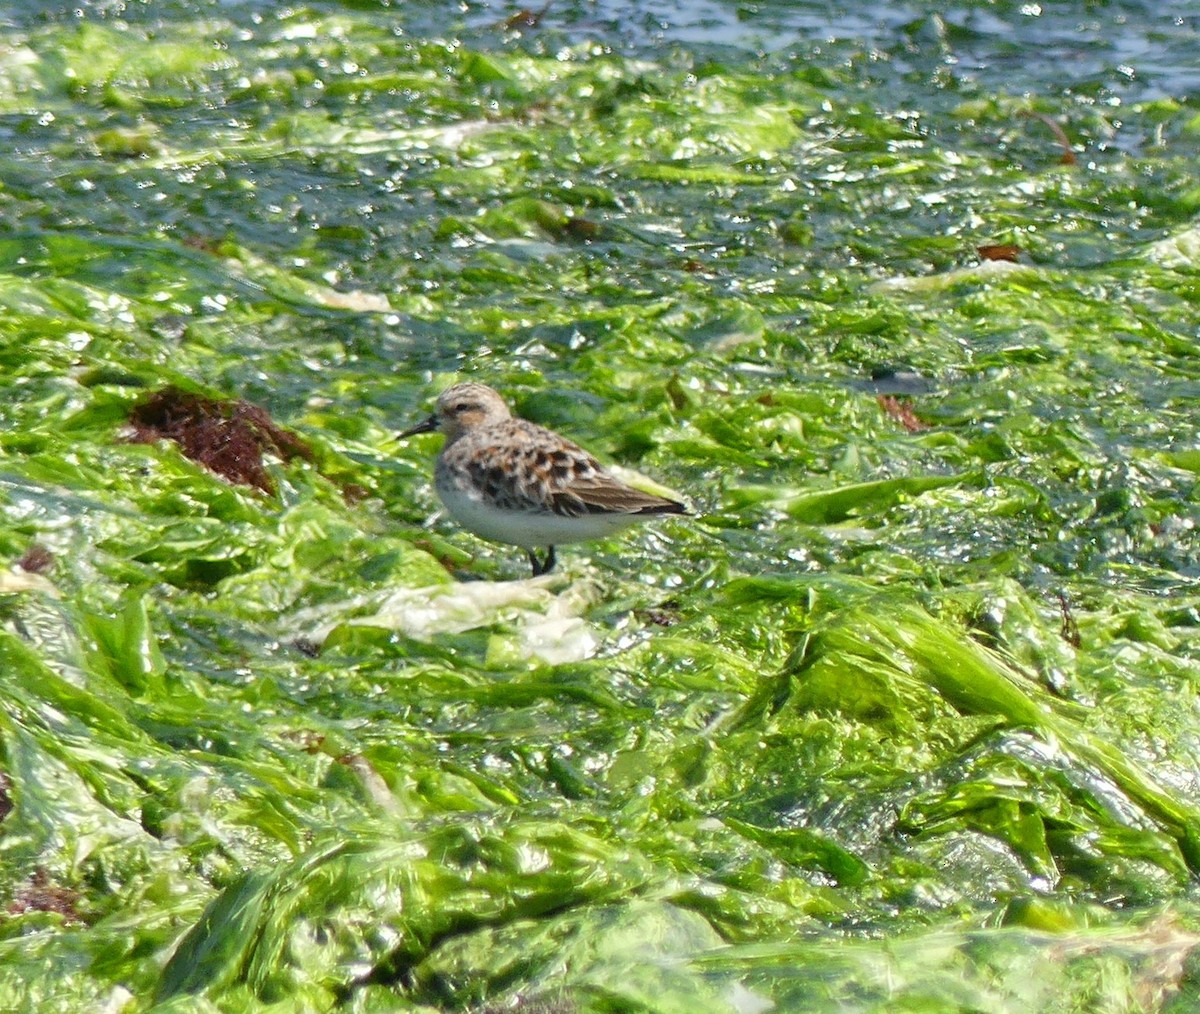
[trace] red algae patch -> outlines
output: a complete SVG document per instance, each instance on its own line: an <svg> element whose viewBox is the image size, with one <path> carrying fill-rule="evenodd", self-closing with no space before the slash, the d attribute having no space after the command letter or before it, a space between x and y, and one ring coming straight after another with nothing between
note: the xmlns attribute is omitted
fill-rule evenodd
<svg viewBox="0 0 1200 1014"><path fill-rule="evenodd" d="M134 441L150 443L163 439L174 440L186 456L232 482L256 487L266 493L274 493L274 485L266 471L263 459L265 453L274 452L287 462L298 456L312 461L312 449L299 437L275 424L264 409L237 399L220 400L170 387L151 394L130 412L129 421L134 428Z"/></svg>
<svg viewBox="0 0 1200 1014"><path fill-rule="evenodd" d="M71 921L80 921L81 917L78 907L81 897L80 893L70 888L61 886L52 882L46 870L39 868L33 874L28 883L19 889L7 908L8 914L17 915L33 911L56 913Z"/></svg>

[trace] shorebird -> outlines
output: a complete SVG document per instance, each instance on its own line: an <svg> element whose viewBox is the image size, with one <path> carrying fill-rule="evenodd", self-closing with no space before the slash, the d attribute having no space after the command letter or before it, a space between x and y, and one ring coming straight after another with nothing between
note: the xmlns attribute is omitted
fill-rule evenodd
<svg viewBox="0 0 1200 1014"><path fill-rule="evenodd" d="M485 539L526 548L534 577L550 572L556 563L555 545L607 537L636 522L666 514L684 515L690 513L682 503L632 488L616 478L585 450L551 430L512 416L507 404L494 389L472 381L451 386L440 395L431 416L400 434L400 438L437 430L447 438L436 460L435 488L448 513L462 526Z"/></svg>

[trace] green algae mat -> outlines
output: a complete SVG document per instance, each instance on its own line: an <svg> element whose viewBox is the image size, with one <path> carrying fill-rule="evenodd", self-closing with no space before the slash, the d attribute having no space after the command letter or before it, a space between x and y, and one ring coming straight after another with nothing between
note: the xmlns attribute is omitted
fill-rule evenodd
<svg viewBox="0 0 1200 1014"><path fill-rule="evenodd" d="M333 3L31 1L0 10L0 1010L19 1012L865 1012L1192 1011L1200 1001L1200 75L1200 18L1187 4L966 2L942 7L769 2ZM491 383L526 417L568 434L631 478L685 496L697 515L561 551L558 572L530 582L522 552L481 542L438 515L430 477L439 437L396 440L457 379Z"/></svg>

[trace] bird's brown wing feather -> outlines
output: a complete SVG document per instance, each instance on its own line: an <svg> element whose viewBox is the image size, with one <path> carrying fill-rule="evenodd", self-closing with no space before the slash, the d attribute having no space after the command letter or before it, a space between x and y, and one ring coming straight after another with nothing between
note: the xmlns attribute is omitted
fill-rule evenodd
<svg viewBox="0 0 1200 1014"><path fill-rule="evenodd" d="M554 512L574 516L590 513L662 514L668 513L685 514L688 510L681 504L673 500L636 490L603 472L585 479L576 479L567 486L556 491L552 496Z"/></svg>
<svg viewBox="0 0 1200 1014"><path fill-rule="evenodd" d="M569 517L603 513L648 514L670 513L687 514L687 509L678 502L631 488L614 477L590 454L576 444L526 420L514 419L506 422L507 428L521 438L523 463L530 478L530 487L519 492L533 502L548 502L553 513Z"/></svg>

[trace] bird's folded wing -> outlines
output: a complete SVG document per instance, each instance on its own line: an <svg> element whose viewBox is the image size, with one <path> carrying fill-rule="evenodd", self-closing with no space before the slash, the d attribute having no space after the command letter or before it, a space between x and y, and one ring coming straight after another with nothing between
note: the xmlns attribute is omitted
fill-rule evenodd
<svg viewBox="0 0 1200 1014"><path fill-rule="evenodd" d="M576 479L553 493L551 499L554 512L568 516L578 516L585 514L614 513L618 514L687 513L686 508L678 502L634 489L607 475L598 475L584 479Z"/></svg>

